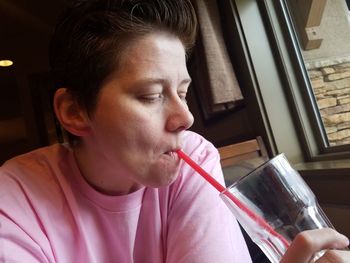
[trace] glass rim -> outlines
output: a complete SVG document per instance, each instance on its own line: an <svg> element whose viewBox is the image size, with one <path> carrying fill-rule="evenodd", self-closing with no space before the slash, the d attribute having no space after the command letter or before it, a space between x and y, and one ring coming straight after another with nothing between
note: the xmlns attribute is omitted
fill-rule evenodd
<svg viewBox="0 0 350 263"><path fill-rule="evenodd" d="M230 185L225 188L226 189L219 193L222 194L238 184L246 178L250 176L252 174L257 172L257 171L262 169L269 164L274 162L278 159L284 158L282 159L286 160L289 163L284 153L281 153L277 155L266 161L255 168L251 171L249 172L245 175L241 177Z"/></svg>

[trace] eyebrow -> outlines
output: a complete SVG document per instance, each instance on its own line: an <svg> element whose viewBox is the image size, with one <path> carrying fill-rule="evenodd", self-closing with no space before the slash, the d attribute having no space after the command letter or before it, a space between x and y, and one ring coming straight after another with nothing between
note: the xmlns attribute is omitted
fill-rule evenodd
<svg viewBox="0 0 350 263"><path fill-rule="evenodd" d="M142 78L144 79L137 80L134 85L131 85L135 87L136 87L144 85L153 84L159 84L166 85L170 83L165 79L161 78ZM186 84L190 84L192 80L191 78L186 78L181 81L179 86Z"/></svg>

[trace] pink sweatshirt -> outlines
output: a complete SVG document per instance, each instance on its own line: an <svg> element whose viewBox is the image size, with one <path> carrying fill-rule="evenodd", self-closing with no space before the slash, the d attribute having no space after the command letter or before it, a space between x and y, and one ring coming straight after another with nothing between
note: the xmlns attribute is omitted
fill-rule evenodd
<svg viewBox="0 0 350 263"><path fill-rule="evenodd" d="M139 262L146 263L171 262L175 263L188 262L214 263L251 262L246 245L236 221L219 196L217 190L207 183L186 164L182 162L181 173L174 183L166 187L156 189L146 187L125 196L108 196L96 191L86 183L78 169L71 150L64 145L53 145L20 156L6 162L0 169L0 262L60 262L64 263L77 262L91 263L96 262ZM187 153L206 170L223 184L223 179L217 150L207 141L195 133L187 132L185 137L186 142L183 150Z"/></svg>

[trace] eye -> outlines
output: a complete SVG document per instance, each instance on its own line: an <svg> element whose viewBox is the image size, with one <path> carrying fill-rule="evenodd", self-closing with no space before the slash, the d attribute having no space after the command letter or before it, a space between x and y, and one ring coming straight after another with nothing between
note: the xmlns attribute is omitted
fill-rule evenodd
<svg viewBox="0 0 350 263"><path fill-rule="evenodd" d="M163 94L161 93L153 93L151 94L143 95L138 98L143 102L148 103L153 103L158 101L162 99L163 98Z"/></svg>
<svg viewBox="0 0 350 263"><path fill-rule="evenodd" d="M181 100L187 103L186 96L187 96L187 92L179 92L178 95Z"/></svg>

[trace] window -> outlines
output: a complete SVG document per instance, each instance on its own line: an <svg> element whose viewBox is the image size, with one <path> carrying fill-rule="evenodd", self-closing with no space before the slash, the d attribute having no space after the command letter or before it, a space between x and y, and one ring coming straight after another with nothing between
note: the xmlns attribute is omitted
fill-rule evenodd
<svg viewBox="0 0 350 263"><path fill-rule="evenodd" d="M313 96L308 99L315 101L315 118L320 118L319 122L322 126L318 128L323 139L323 147L326 149L333 148L333 152L337 150L335 146L350 144L350 37L350 15L345 0L325 1L327 0L310 0L304 1L286 0L295 32L297 33L299 46L308 75L311 86L310 94Z"/></svg>
<svg viewBox="0 0 350 263"><path fill-rule="evenodd" d="M319 52L320 48L306 49L297 29L291 8L289 4L292 0L230 0L232 7L236 12L236 20L237 29L232 39L239 38L242 45L233 49L239 51L234 56L241 60L239 74L245 81L241 87L247 95L246 105L256 120L255 130L262 135L270 153L275 154L283 152L293 164L308 161L320 161L332 159L342 159L350 157L350 144L335 144L328 137L332 129L324 125L324 111L322 107L327 101L316 101L320 98L314 90L312 85L315 81L310 78L313 73L309 68L312 60L308 60L307 54ZM321 24L329 4L342 2L344 15L347 20L348 9L344 0L327 1L323 0L293 0L293 2L300 2L302 7L298 12L306 16L313 4L324 3L324 9L318 9ZM319 29L312 26L309 33L310 40L318 40L321 33ZM320 47L325 47L327 34L322 39ZM342 51L346 54L345 49L338 48L337 51ZM314 47L318 45L310 45Z"/></svg>
<svg viewBox="0 0 350 263"><path fill-rule="evenodd" d="M300 144L300 148L304 155L304 159L310 161L347 158L350 156L350 45L350 38L349 11L345 0L328 1L324 0L267 0L259 3L260 12L263 18L271 46L274 51L274 55L283 87L293 119L294 127L297 131Z"/></svg>

